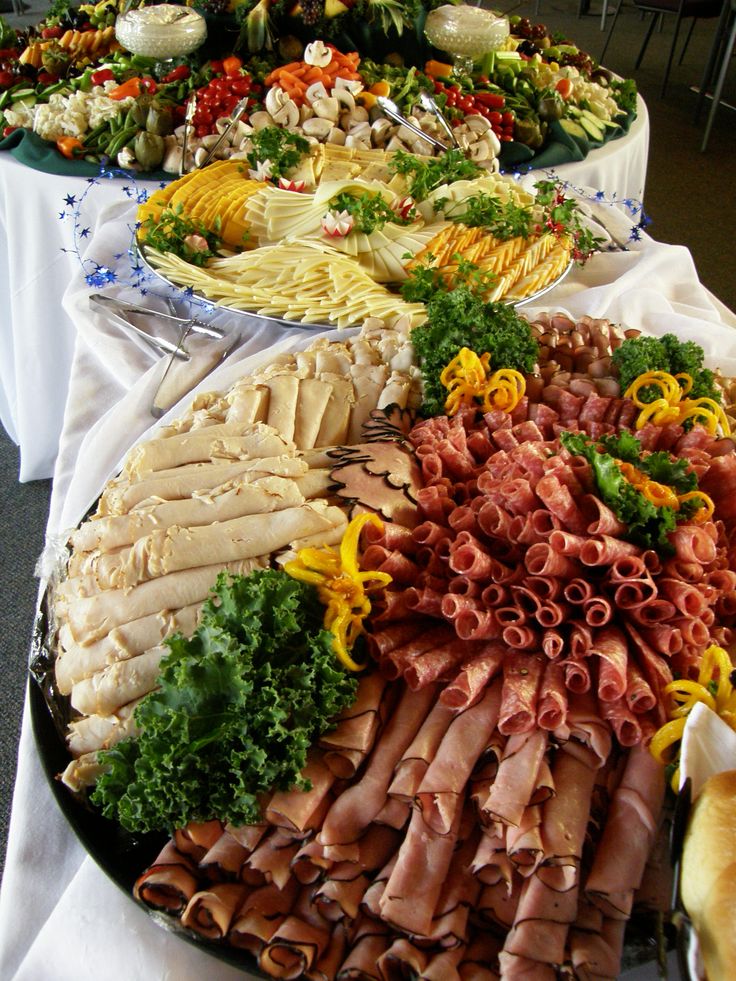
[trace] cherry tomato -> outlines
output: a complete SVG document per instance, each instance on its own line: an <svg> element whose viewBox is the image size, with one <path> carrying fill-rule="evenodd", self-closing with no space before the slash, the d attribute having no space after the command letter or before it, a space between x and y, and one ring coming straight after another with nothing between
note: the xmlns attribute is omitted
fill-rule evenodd
<svg viewBox="0 0 736 981"><path fill-rule="evenodd" d="M502 114L496 110L497 111L491 111L489 117L492 123L497 125L501 125L503 121Z"/></svg>
<svg viewBox="0 0 736 981"><path fill-rule="evenodd" d="M3 128L2 133L3 138L7 137L13 132L18 129L18 126L8 125Z"/></svg>
<svg viewBox="0 0 736 981"><path fill-rule="evenodd" d="M515 119L515 115L512 111L508 110L502 113L502 119L504 126L513 126Z"/></svg>
<svg viewBox="0 0 736 981"><path fill-rule="evenodd" d="M12 72L5 70L0 72L0 90L9 88L15 84L18 79Z"/></svg>
<svg viewBox="0 0 736 981"><path fill-rule="evenodd" d="M64 31L59 25L42 29L41 35L43 39L57 39L63 37Z"/></svg>

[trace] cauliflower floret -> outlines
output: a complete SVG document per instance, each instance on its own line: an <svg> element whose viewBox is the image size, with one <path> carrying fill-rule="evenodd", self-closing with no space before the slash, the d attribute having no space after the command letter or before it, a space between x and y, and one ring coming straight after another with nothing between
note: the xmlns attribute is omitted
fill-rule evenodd
<svg viewBox="0 0 736 981"><path fill-rule="evenodd" d="M7 121L8 125L29 128L33 128L34 122L34 107L29 107L18 101L13 107L4 110L4 114Z"/></svg>

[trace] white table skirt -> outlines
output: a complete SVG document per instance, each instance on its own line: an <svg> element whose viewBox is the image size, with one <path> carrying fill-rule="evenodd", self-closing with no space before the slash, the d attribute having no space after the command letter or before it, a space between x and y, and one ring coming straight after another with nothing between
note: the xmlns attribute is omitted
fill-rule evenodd
<svg viewBox="0 0 736 981"><path fill-rule="evenodd" d="M130 182L105 179L91 187L85 178L57 177L30 170L6 153L0 155L0 294L7 299L0 310L0 422L20 449L20 481L51 477L56 459L74 352L75 322L61 305L64 289L80 268L79 251L95 239L107 205L130 203ZM559 166L554 172L571 185L605 191L607 198L622 202L643 200L648 151L649 123L645 103L639 98L637 118L627 135L590 153L584 161ZM129 235L121 235L118 248L124 251L129 245ZM137 181L139 189L155 189L155 182ZM81 234L86 227L90 235Z"/></svg>
<svg viewBox="0 0 736 981"><path fill-rule="evenodd" d="M27 708L24 717L4 879L0 893L0 977L12 981L116 981L123 976L133 981L169 978L178 981L225 981L246 975L200 952L160 928L109 881L83 850L52 798L36 753ZM87 289L79 272L65 294L65 306L79 327L72 363L70 391L56 467L48 530L49 542L78 521L129 446L152 426L147 407L162 366L141 351L127 351L124 365L110 356L104 327L93 320L86 304ZM586 314L661 334L670 331L703 344L710 361L736 376L736 317L699 284L690 253L682 247L660 244L646 237L629 251L598 255L539 301L538 310L563 310L576 317ZM290 336L273 328L261 328L199 388L224 388L258 361L269 359L284 346L308 343L311 337L304 332ZM96 244L115 237L115 222L108 220Z"/></svg>

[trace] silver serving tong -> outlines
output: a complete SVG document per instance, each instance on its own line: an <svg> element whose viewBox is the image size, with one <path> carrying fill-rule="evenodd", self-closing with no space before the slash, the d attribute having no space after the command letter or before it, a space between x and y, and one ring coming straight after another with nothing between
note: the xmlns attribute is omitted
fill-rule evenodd
<svg viewBox="0 0 736 981"><path fill-rule="evenodd" d="M452 127L443 114L433 97L425 91L420 91L419 95L420 103L425 110L432 113L436 118L456 149L462 149Z"/></svg>
<svg viewBox="0 0 736 981"><path fill-rule="evenodd" d="M204 167L210 162L233 128L241 118L247 108L248 96L246 96L237 103L231 114L227 125L216 142L209 151L206 157L200 166Z"/></svg>
<svg viewBox="0 0 736 981"><path fill-rule="evenodd" d="M182 141L182 154L179 169L179 177L183 176L185 168L186 158L188 147L189 135L194 115L196 111L196 96L193 92L187 102L184 120L184 127Z"/></svg>
<svg viewBox="0 0 736 981"><path fill-rule="evenodd" d="M110 320L125 331L133 332L161 354L175 355L179 360L189 361L189 356L188 352L180 348L177 343L173 343L164 338L153 336L123 316L112 298L94 294L89 297L91 306L101 309Z"/></svg>
<svg viewBox="0 0 736 981"><path fill-rule="evenodd" d="M404 126L420 138L442 152L447 151L447 146L440 141L431 136L409 121L400 111L395 103L390 99L384 96L378 96L376 102L387 117Z"/></svg>
<svg viewBox="0 0 736 981"><path fill-rule="evenodd" d="M205 323L196 318L179 316L173 313L166 313L130 302L126 302L104 294L94 294L90 297L90 301L110 312L117 315L130 314L153 317L176 323L180 325L190 325L193 332L202 334L217 339L222 339L226 332L220 327Z"/></svg>

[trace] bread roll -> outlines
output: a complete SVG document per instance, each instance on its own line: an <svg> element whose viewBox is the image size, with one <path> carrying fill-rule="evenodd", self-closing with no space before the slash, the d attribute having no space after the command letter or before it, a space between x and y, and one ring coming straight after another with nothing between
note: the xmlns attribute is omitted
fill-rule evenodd
<svg viewBox="0 0 736 981"><path fill-rule="evenodd" d="M732 981L736 976L736 848L736 769L714 775L708 779L694 805L685 838L682 862L681 887L682 901L698 933L702 957L708 981Z"/></svg>

